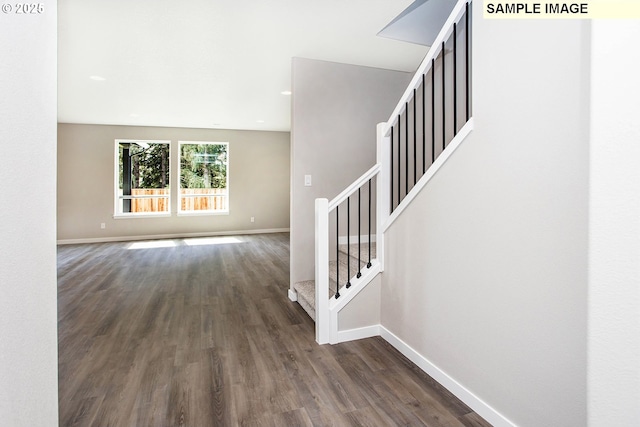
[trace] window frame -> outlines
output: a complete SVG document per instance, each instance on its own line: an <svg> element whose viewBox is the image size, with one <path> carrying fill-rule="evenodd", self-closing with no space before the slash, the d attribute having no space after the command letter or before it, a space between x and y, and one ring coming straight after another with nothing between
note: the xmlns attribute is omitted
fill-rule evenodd
<svg viewBox="0 0 640 427"><path fill-rule="evenodd" d="M113 219L134 218L148 218L169 217L172 215L171 210L171 199L172 175L171 166L172 140L134 139L115 139L114 148L114 210ZM169 190L166 196L155 196L151 195L147 196L129 196L130 200L150 198L166 198L168 210L159 212L120 212L119 205L125 196L120 196L120 144L125 143L141 143L139 142L150 144L167 144L169 153L168 158L168 172L169 180L167 188Z"/></svg>
<svg viewBox="0 0 640 427"><path fill-rule="evenodd" d="M225 215L229 215L230 209L230 143L227 141L200 141L178 140L177 159L177 174L176 178L177 186L177 216L204 216ZM226 198L226 209L210 210L182 210L182 201L183 197L198 197L197 194L185 196L182 195L182 182L181 178L182 164L182 151L181 149L183 145L226 145L226 194L222 195Z"/></svg>

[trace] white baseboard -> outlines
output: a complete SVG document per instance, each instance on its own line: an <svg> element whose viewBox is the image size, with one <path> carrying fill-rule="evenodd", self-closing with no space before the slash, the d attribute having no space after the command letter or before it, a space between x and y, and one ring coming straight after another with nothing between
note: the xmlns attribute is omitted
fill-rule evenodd
<svg viewBox="0 0 640 427"><path fill-rule="evenodd" d="M293 302L296 302L297 300L297 293L295 290L289 289L288 291L288 295L289 299Z"/></svg>
<svg viewBox="0 0 640 427"><path fill-rule="evenodd" d="M515 427L516 425L510 421L454 379L416 351L398 337L384 327L379 325L380 335L395 348L462 401L487 421L496 427Z"/></svg>
<svg viewBox="0 0 640 427"><path fill-rule="evenodd" d="M191 233L164 234L156 235L121 236L111 237L84 238L78 239L62 239L56 241L58 245L94 243L119 242L130 241L169 239L191 238L200 237L231 236L257 234L267 234L272 233L289 232L290 228L278 228L274 229L241 230L231 231L226 231Z"/></svg>
<svg viewBox="0 0 640 427"><path fill-rule="evenodd" d="M371 326L364 327L341 331L338 331L338 343L347 342L376 336L380 336L380 325L373 325Z"/></svg>
<svg viewBox="0 0 640 427"><path fill-rule="evenodd" d="M516 427L516 425L498 412L478 397L407 344L394 334L381 325L370 326L342 331L338 331L338 343L357 340L376 336L380 336L414 363L420 368L495 427Z"/></svg>

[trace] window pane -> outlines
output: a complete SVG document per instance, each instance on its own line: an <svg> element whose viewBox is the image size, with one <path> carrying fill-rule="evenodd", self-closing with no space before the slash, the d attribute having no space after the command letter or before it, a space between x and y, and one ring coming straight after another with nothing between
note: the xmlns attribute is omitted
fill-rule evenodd
<svg viewBox="0 0 640 427"><path fill-rule="evenodd" d="M118 186L118 199L116 213L146 213L169 212L169 148L169 144L164 142L138 141L118 141L118 165L119 169Z"/></svg>
<svg viewBox="0 0 640 427"><path fill-rule="evenodd" d="M205 212L228 211L228 143L180 143L180 211L187 212Z"/></svg>

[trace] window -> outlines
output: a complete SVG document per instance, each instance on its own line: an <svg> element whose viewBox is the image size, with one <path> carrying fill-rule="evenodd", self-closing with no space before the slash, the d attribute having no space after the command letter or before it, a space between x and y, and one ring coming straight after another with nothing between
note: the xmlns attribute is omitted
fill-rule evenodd
<svg viewBox="0 0 640 427"><path fill-rule="evenodd" d="M170 145L169 141L116 140L116 179L115 216L134 216L166 214L170 214L170 173L169 169Z"/></svg>
<svg viewBox="0 0 640 427"><path fill-rule="evenodd" d="M228 142L179 142L180 162L180 186L178 208L179 213L228 213Z"/></svg>

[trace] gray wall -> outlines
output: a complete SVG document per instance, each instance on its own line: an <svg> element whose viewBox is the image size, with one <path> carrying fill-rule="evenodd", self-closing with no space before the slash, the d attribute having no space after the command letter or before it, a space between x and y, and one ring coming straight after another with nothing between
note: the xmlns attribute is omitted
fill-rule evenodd
<svg viewBox="0 0 640 427"><path fill-rule="evenodd" d="M331 199L376 163L376 124L387 120L413 75L408 73L298 58L293 58L292 89L293 93L291 153L292 157L291 190L291 283L314 278L314 199L321 197ZM312 175L313 186L304 187L304 178L307 174Z"/></svg>
<svg viewBox="0 0 640 427"><path fill-rule="evenodd" d="M586 426L586 385L587 289L589 74L589 24L577 21L483 20L480 2L475 2L473 69L475 130L385 234L385 269L381 293L381 321L383 326L512 422L520 426Z"/></svg>
<svg viewBox="0 0 640 427"><path fill-rule="evenodd" d="M380 289L382 280L380 275L378 275L348 303L342 309L338 314L338 331L347 331L360 328L377 327L380 325Z"/></svg>
<svg viewBox="0 0 640 427"><path fill-rule="evenodd" d="M58 124L58 240L129 238L135 236L154 236L282 229L289 229L290 135L286 132L273 132L147 127ZM171 204L172 216L159 218L114 218L114 139L151 139L172 141L171 174L173 182L177 182L177 167L178 141L196 141L229 142L230 215L177 216L177 185L173 185ZM106 229L100 229L100 223L106 223ZM255 223L249 222L253 215Z"/></svg>
<svg viewBox="0 0 640 427"><path fill-rule="evenodd" d="M0 286L2 293L0 304L0 424L8 426L54 426L58 425L56 275L55 218L56 79L56 1L44 1L44 14L32 15L0 14L0 26L2 33L0 40L0 115L2 122L0 129L0 144L3 154L0 169L0 186L4 199L0 217Z"/></svg>

